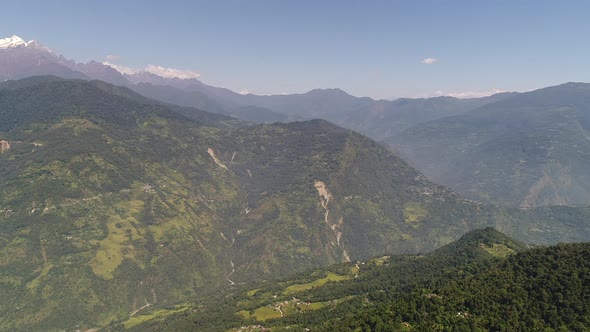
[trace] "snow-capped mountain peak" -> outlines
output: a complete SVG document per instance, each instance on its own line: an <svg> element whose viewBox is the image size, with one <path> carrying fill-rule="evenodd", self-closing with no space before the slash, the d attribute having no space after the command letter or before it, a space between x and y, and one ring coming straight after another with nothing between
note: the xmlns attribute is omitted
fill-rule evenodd
<svg viewBox="0 0 590 332"><path fill-rule="evenodd" d="M27 42L25 41L21 38L18 36L14 35L8 38L0 39L0 49L6 49L20 47L28 47L37 48L49 51L49 49L37 42L38 41L32 40Z"/></svg>
<svg viewBox="0 0 590 332"><path fill-rule="evenodd" d="M24 46L26 47L29 43L26 42L21 38L15 35L12 35L14 36L8 38L2 39L0 39L0 49L13 48L13 47Z"/></svg>

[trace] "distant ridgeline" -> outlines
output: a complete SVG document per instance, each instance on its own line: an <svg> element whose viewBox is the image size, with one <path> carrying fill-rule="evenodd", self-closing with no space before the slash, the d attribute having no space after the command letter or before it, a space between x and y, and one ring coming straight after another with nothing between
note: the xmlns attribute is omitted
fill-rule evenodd
<svg viewBox="0 0 590 332"><path fill-rule="evenodd" d="M446 185L466 197L479 200L524 208L552 205L589 205L590 199L590 84L570 83L512 96L465 113L421 124L384 140L434 181Z"/></svg>
<svg viewBox="0 0 590 332"><path fill-rule="evenodd" d="M194 312L176 304L208 298L225 289L237 290L241 286L343 262L365 260L382 255L425 253L449 243L468 231L490 225L528 244L547 244L590 240L589 208L558 207L523 210L496 207L462 199L447 189L432 183L395 154L366 137L321 120L257 126L226 116L150 100L128 89L97 81L65 80L54 77L37 77L0 83L0 237L0 331L43 331L97 328L132 320L127 326L137 324L147 313L187 315ZM240 322L270 315L268 308L257 313L257 301L233 319ZM353 264L324 274L317 285L347 278ZM517 248L498 246L486 244L481 249L501 255ZM350 284L362 281L364 273L352 274ZM415 322L405 317L401 322Z"/></svg>

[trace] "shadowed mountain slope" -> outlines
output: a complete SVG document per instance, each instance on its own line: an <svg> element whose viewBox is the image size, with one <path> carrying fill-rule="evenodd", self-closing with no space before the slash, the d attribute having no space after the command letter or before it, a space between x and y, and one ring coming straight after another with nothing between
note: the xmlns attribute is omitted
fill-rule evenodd
<svg viewBox="0 0 590 332"><path fill-rule="evenodd" d="M407 130L400 135L389 138L386 142L434 181L448 186L469 198L527 208L542 205L590 204L590 93L590 84L570 83L517 95L502 101L496 102L464 114L426 123Z"/></svg>

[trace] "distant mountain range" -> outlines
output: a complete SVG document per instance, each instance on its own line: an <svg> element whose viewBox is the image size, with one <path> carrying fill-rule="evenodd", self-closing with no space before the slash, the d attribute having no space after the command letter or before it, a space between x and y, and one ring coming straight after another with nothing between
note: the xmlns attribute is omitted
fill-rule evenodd
<svg viewBox="0 0 590 332"><path fill-rule="evenodd" d="M387 144L435 182L448 186L467 198L524 208L552 205L590 205L590 176L587 171L590 167L587 118L588 97L583 84L568 84L526 93L502 93L483 98L465 99L442 97L423 99L399 99L391 101L354 97L339 89L315 90L302 94L266 96L242 95L227 89L210 86L196 79L165 78L145 71L132 74L124 74L105 64L93 61L84 64L69 60L35 41L26 42L16 36L0 40L0 80L16 79L38 75L54 75L65 78L101 80L113 84L127 87L142 95L168 103L187 107L185 115L193 108L234 117L250 122L262 123L285 122L322 118L345 128L354 130Z"/></svg>
<svg viewBox="0 0 590 332"><path fill-rule="evenodd" d="M443 187L430 182L406 162L369 138L322 120L255 126L226 116L168 104L143 97L132 90L99 81L71 80L39 76L0 84L0 299L0 330L42 331L99 327L127 319L152 306L163 307L210 296L222 288L279 277L335 263L368 259L377 255L427 252L450 242L470 230L491 225L527 243L546 244L589 240L589 208L554 207L525 210L497 207L465 200Z"/></svg>
<svg viewBox="0 0 590 332"><path fill-rule="evenodd" d="M0 41L0 61L0 80L11 80L40 75L54 75L58 77L101 80L115 85L126 86L145 96L174 104L202 109L206 111L228 115L244 120L265 123L321 118L350 129L360 132L378 140L397 134L403 130L423 122L466 112L491 102L510 97L511 93L503 93L489 97L473 99L459 99L451 97L440 97L425 99L400 99L393 101L354 97L339 89L318 89L302 94L265 96L243 95L224 88L210 86L196 79L165 78L142 70L130 75L119 72L110 66L94 61L86 63L77 63L62 56L54 54L50 49L34 41L24 42L18 35Z"/></svg>

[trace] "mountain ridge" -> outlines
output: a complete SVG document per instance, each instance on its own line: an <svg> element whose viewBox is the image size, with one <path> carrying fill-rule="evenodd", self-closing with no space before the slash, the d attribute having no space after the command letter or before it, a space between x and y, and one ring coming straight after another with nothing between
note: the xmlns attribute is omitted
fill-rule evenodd
<svg viewBox="0 0 590 332"><path fill-rule="evenodd" d="M34 50L28 47L17 47L7 51L27 54L9 57L4 60L0 51L0 80L16 79L37 75L54 75L66 78L95 79L106 81L112 84L126 86L148 97L174 104L198 108L239 118L246 121L253 121L261 123L283 122L320 117L337 124L366 134L375 139L380 140L412 125L470 109L474 99L464 101L456 99L456 107L446 108L438 106L424 110L420 110L423 100L415 99L416 106L409 110L403 108L398 110L396 104L385 100L376 100L366 97L360 98L354 97L339 89L316 89L300 94L267 96L243 95L224 88L210 86L196 79L165 78L145 71L140 71L132 74L119 72L111 65L94 61L80 63L55 55L45 48ZM358 117L368 113L370 120L363 119L362 125L357 125ZM432 103L440 102L440 99L432 99ZM39 66L40 60L45 65ZM406 103L411 99L405 98Z"/></svg>
<svg viewBox="0 0 590 332"><path fill-rule="evenodd" d="M586 173L590 160L586 157L590 151L589 137L590 121L590 85L583 83L568 83L524 93L490 104L463 114L424 123L385 140L401 155L435 181L453 188L468 198L528 208L540 205L582 205L590 203L589 180Z"/></svg>

